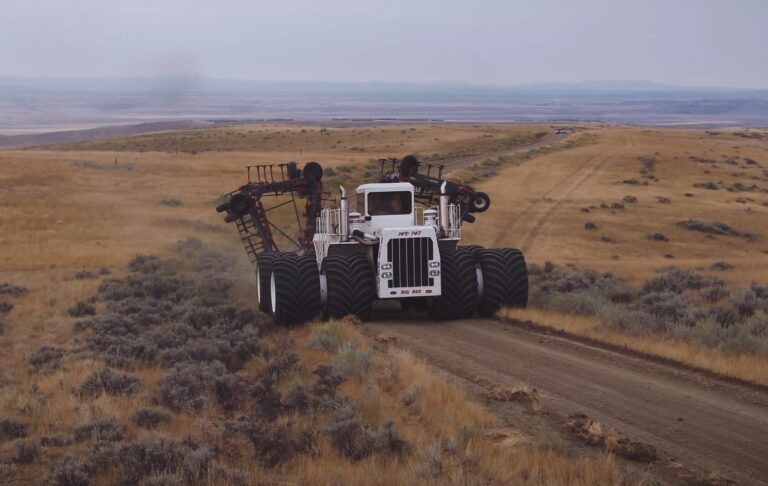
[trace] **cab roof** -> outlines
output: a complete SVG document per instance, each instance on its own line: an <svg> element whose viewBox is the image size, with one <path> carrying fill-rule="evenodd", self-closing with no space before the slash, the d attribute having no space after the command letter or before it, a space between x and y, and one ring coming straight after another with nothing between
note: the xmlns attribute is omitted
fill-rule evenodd
<svg viewBox="0 0 768 486"><path fill-rule="evenodd" d="M413 192L414 187L411 183L405 182L399 182L395 183L369 183L360 185L356 190L357 193L368 192L393 192L406 191Z"/></svg>

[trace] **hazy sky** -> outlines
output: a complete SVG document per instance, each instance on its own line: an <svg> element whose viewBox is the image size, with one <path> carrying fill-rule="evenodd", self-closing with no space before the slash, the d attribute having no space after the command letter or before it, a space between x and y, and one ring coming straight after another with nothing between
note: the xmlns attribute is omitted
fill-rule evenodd
<svg viewBox="0 0 768 486"><path fill-rule="evenodd" d="M464 81L487 84L518 84L541 81L648 80L675 84L768 88L768 0L376 0L278 0L271 2L239 0L0 0L0 76L144 76L178 74L265 80L402 81Z"/></svg>

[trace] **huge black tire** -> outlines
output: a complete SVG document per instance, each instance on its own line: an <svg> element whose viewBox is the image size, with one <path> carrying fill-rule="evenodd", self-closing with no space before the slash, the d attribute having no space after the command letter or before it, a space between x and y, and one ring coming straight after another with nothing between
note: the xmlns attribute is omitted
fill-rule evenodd
<svg viewBox="0 0 768 486"><path fill-rule="evenodd" d="M465 246L458 246L457 251L467 252L471 255L475 262L478 262L480 254L484 249L482 246L476 245L467 245Z"/></svg>
<svg viewBox="0 0 768 486"><path fill-rule="evenodd" d="M468 318L473 316L476 310L478 302L478 293L476 269L474 259L469 252L460 250L450 253L441 253L441 295L432 299L428 311L431 318L442 320Z"/></svg>
<svg viewBox="0 0 768 486"><path fill-rule="evenodd" d="M320 275L316 255L313 251L298 258L298 267L297 278L299 282L297 303L300 307L301 316L300 323L306 322L319 317L322 312L322 308L320 284Z"/></svg>
<svg viewBox="0 0 768 486"><path fill-rule="evenodd" d="M523 255L520 250L509 248L500 249L504 257L508 283L508 293L504 304L510 307L521 308L527 307L529 287L527 266Z"/></svg>
<svg viewBox="0 0 768 486"><path fill-rule="evenodd" d="M482 275L482 296L478 307L478 311L481 316L488 317L495 315L498 310L506 303L510 291L510 287L507 278L506 260L503 251L496 249L486 249L479 253L478 261Z"/></svg>
<svg viewBox="0 0 768 486"><path fill-rule="evenodd" d="M259 303L259 309L263 312L272 313L270 295L270 282L274 259L281 254L277 253L262 253L257 256L257 268L256 272L257 284L257 291Z"/></svg>
<svg viewBox="0 0 768 486"><path fill-rule="evenodd" d="M340 318L353 314L362 320L369 320L372 308L372 302L375 297L375 285L373 272L368 260L364 255L334 255L326 257L323 263L323 272L325 276L327 289L326 313L331 318Z"/></svg>
<svg viewBox="0 0 768 486"><path fill-rule="evenodd" d="M321 303L319 274L314 254L299 256L287 252L276 257L273 261L273 268L270 281L270 298L274 322L279 325L295 325L304 323L318 316L321 311Z"/></svg>

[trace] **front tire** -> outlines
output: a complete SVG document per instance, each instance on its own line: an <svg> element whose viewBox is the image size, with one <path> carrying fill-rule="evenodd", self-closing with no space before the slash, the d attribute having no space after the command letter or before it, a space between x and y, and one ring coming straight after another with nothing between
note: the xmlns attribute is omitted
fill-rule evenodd
<svg viewBox="0 0 768 486"><path fill-rule="evenodd" d="M505 259L505 266L508 276L508 293L505 302L507 306L518 308L524 308L527 306L529 289L528 275L527 266L523 255L520 250L509 248L500 249Z"/></svg>
<svg viewBox="0 0 768 486"><path fill-rule="evenodd" d="M441 253L441 295L432 299L428 311L431 318L440 320L469 318L474 315L477 305L478 287L474 259L469 252L457 250L451 253Z"/></svg>
<svg viewBox="0 0 768 486"><path fill-rule="evenodd" d="M505 304L509 291L509 286L507 281L505 259L501 250L495 249L486 249L479 253L478 262L480 266L482 275L482 296L478 308L479 314L484 317L492 317Z"/></svg>
<svg viewBox="0 0 768 486"><path fill-rule="evenodd" d="M363 255L334 255L326 257L323 263L323 270L326 279L327 291L326 312L329 318L342 318L348 315L354 315L363 320L369 319L372 309L372 302L375 296L375 288L373 272L367 258Z"/></svg>
<svg viewBox="0 0 768 486"><path fill-rule="evenodd" d="M469 253L472 257L474 261L478 261L480 253L485 249L479 245L466 245L464 246L458 246L456 251L461 251Z"/></svg>
<svg viewBox="0 0 768 486"><path fill-rule="evenodd" d="M318 316L321 310L321 304L319 274L314 254L299 256L292 254L280 254L273 262L273 268L270 280L270 299L274 322L279 325L295 325L304 323Z"/></svg>

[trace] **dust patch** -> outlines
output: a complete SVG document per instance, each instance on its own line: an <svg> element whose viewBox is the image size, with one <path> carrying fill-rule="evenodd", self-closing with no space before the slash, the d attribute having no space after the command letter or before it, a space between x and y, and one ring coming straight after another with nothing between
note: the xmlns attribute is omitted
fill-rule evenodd
<svg viewBox="0 0 768 486"><path fill-rule="evenodd" d="M586 414L577 413L569 416L565 425L567 434L591 446L603 448L620 456L633 461L649 463L654 462L659 459L656 449L653 445L637 441L633 441L628 438L622 436L617 432L611 429L607 430L603 424L590 418Z"/></svg>
<svg viewBox="0 0 768 486"><path fill-rule="evenodd" d="M492 386L486 395L487 399L495 401L508 402L517 402L525 405L531 411L538 412L542 410L542 397L537 389L524 384L515 387L499 386Z"/></svg>

